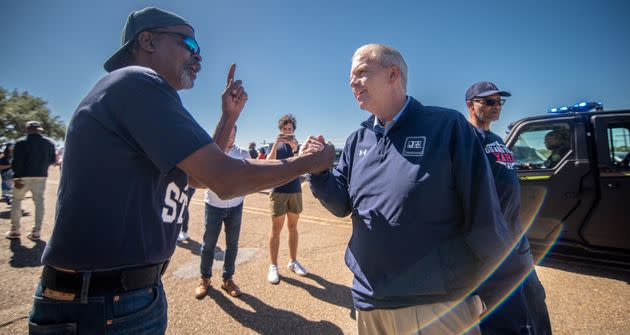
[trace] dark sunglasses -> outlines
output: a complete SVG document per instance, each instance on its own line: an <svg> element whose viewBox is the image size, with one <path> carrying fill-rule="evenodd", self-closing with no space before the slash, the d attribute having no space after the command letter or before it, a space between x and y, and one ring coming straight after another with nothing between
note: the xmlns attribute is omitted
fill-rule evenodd
<svg viewBox="0 0 630 335"><path fill-rule="evenodd" d="M501 105L502 106L504 105L506 100L504 99L482 99L476 98L478 99L473 99L474 102L476 102L480 103L484 105L490 106L494 106L497 104Z"/></svg>
<svg viewBox="0 0 630 335"><path fill-rule="evenodd" d="M181 37L182 39L183 45L194 55L200 55L200 48L198 42L192 37L183 33L166 31L153 31L150 33L159 34L166 34Z"/></svg>

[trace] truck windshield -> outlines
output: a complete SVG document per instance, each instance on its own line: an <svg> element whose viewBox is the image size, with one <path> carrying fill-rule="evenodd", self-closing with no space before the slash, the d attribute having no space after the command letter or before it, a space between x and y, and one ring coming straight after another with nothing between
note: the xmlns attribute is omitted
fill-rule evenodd
<svg viewBox="0 0 630 335"><path fill-rule="evenodd" d="M511 149L514 155L516 162L516 167L520 169L545 169L554 168L564 157L569 152L571 145L570 126L565 123L558 123L533 126L525 129L519 134L517 140Z"/></svg>

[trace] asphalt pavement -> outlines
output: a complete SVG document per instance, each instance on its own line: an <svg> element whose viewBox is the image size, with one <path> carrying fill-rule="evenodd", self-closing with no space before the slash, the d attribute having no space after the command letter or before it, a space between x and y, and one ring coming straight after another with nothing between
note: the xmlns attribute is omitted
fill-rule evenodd
<svg viewBox="0 0 630 335"><path fill-rule="evenodd" d="M190 240L178 244L169 267L163 278L169 306L168 334L357 334L349 289L352 278L343 261L345 247L351 234L351 226L348 218L339 219L326 212L304 187L304 208L299 225L299 243L298 258L311 274L306 277L297 276L287 269L288 255L286 228L282 232L279 262L281 281L277 286L266 282L267 269L269 265L267 243L270 225L267 193L261 192L246 196L235 278L244 293L240 298L232 298L220 289L221 268L225 242L222 232L215 253L215 263L213 269L213 288L207 297L201 300L194 299L194 290L199 280L199 258L203 232L203 192L197 192L190 205ZM536 269L547 293L547 302L554 334L630 334L630 272L559 262L547 261ZM32 302L32 295L41 271L40 258L52 229L59 174L57 168L51 166L46 193L46 211L41 242L35 243L25 237L33 222L33 204L29 197L22 206L26 213L22 220L22 237L19 241L0 238L0 334L25 334L27 330L27 318ZM3 201L0 205L0 234L9 229L9 208Z"/></svg>

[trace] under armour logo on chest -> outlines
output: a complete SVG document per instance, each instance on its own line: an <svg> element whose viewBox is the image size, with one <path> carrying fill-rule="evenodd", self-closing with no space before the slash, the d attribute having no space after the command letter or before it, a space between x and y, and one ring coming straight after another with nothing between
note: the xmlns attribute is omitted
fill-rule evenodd
<svg viewBox="0 0 630 335"><path fill-rule="evenodd" d="M359 156L365 156L367 153L367 149L360 149L359 152Z"/></svg>

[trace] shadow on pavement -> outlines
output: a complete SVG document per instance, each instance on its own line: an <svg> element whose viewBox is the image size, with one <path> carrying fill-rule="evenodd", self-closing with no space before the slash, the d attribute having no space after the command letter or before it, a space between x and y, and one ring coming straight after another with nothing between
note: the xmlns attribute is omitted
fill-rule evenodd
<svg viewBox="0 0 630 335"><path fill-rule="evenodd" d="M353 305L350 288L348 287L331 282L315 274L310 273L306 278L313 280L322 287L315 286L300 280L289 277L283 276L282 281L294 286L299 287L307 291L312 296L315 298L328 303L347 308L349 310L350 316L354 321L356 319L355 312Z"/></svg>
<svg viewBox="0 0 630 335"><path fill-rule="evenodd" d="M541 265L559 270L592 276L603 277L615 280L624 281L630 284L630 271L627 269L616 268L609 266L593 263L594 264L580 263L573 261L550 258L546 258Z"/></svg>
<svg viewBox="0 0 630 335"><path fill-rule="evenodd" d="M191 238L190 238L185 241L181 242L177 241L177 246L186 249L190 250L192 254L199 256L201 254L201 250L202 244L196 241Z"/></svg>
<svg viewBox="0 0 630 335"><path fill-rule="evenodd" d="M190 250L191 253L197 256L201 256L201 250L202 244L190 238L188 240L181 242L177 242L177 246L186 249ZM224 260L225 252L217 245L214 252L214 260L218 260L222 261Z"/></svg>
<svg viewBox="0 0 630 335"><path fill-rule="evenodd" d="M236 305L221 292L211 288L208 294L223 310L242 325L254 331L259 334L273 335L282 334L308 334L319 335L323 334L330 335L343 334L342 330L334 324L325 320L314 322L307 319L293 312L275 308L266 304L254 296L244 293L239 298L255 311L244 309Z"/></svg>
<svg viewBox="0 0 630 335"><path fill-rule="evenodd" d="M9 220L11 215L11 211L9 208L9 210L1 212L0 213L0 217L1 219L5 219ZM22 217L25 217L30 215L30 213L26 211L22 210Z"/></svg>
<svg viewBox="0 0 630 335"><path fill-rule="evenodd" d="M43 252L46 245L44 241L40 240L36 242L32 248L28 248L22 245L20 239L14 239L10 241L10 248L13 253L13 257L11 259L9 263L11 267L17 268L32 267L36 267L41 266L41 257Z"/></svg>

